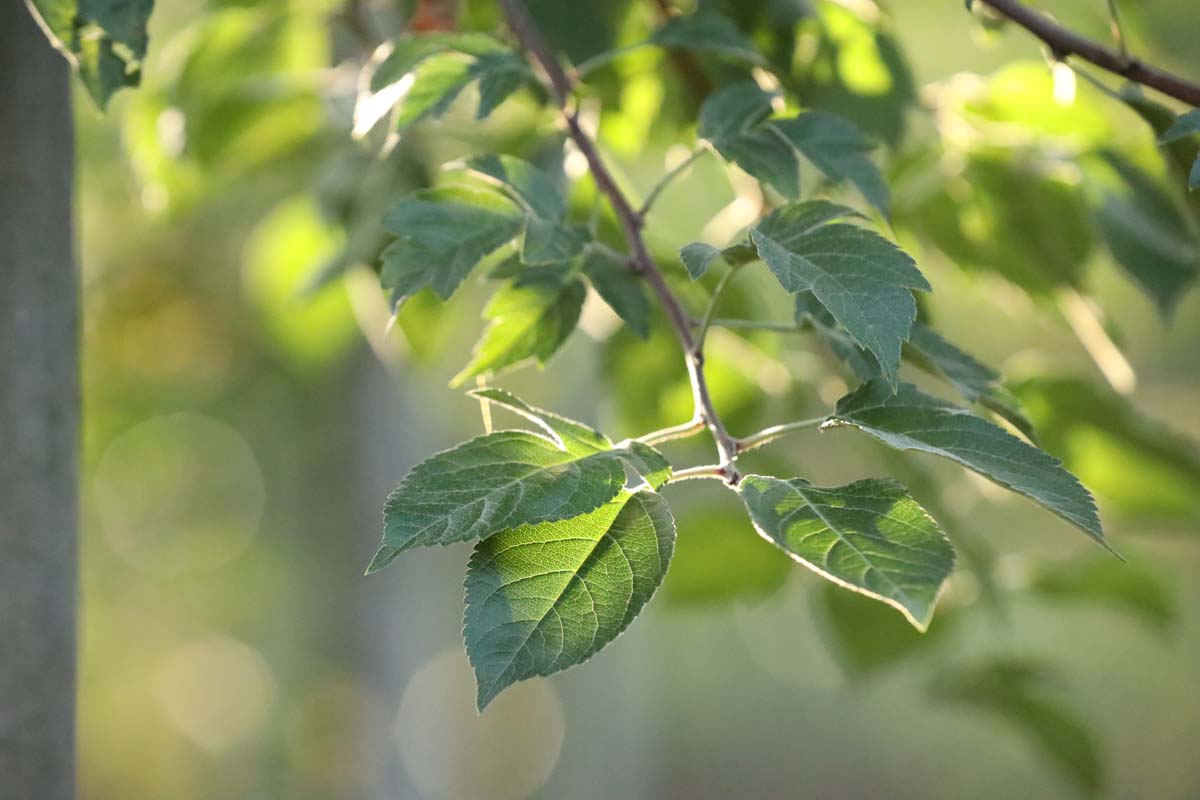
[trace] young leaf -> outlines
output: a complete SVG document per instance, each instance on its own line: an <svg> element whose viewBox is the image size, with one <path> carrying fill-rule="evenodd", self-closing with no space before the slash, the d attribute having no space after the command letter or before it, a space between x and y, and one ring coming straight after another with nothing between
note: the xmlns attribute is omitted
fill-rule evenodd
<svg viewBox="0 0 1200 800"><path fill-rule="evenodd" d="M954 548L936 523L896 481L871 479L823 490L802 479L782 480L766 476L746 475L738 486L757 532L786 551L793 559L835 583L892 605L920 630L927 628L938 593L954 565Z"/></svg>
<svg viewBox="0 0 1200 800"><path fill-rule="evenodd" d="M834 182L847 180L854 184L866 199L886 217L890 216L890 195L888 187L879 170L866 154L873 146L853 123L840 117L823 112L812 111L803 113L793 119L777 120L771 123L803 156Z"/></svg>
<svg viewBox="0 0 1200 800"><path fill-rule="evenodd" d="M124 2L88 2L84 0L29 0L28 4L53 44L75 69L88 92L103 111L111 97L120 88L137 86L140 82L142 64L148 45L147 26L154 4L153 0L128 0Z"/></svg>
<svg viewBox="0 0 1200 800"><path fill-rule="evenodd" d="M732 22L721 15L709 12L700 12L689 15L672 17L650 37L649 42L662 47L683 49L714 54L757 65L764 65L764 60L752 44Z"/></svg>
<svg viewBox="0 0 1200 800"><path fill-rule="evenodd" d="M693 242L683 247L679 253L682 262L693 280L698 280L703 276L714 261L721 257L721 250L709 244L702 242Z"/></svg>
<svg viewBox="0 0 1200 800"><path fill-rule="evenodd" d="M926 325L914 323L905 350L905 357L915 362L924 369L943 378L954 386L965 399L972 403L979 403L1003 418L1032 440L1036 437L1033 425L1026 417L1019 401L1002 383L999 374L946 340Z"/></svg>
<svg viewBox="0 0 1200 800"><path fill-rule="evenodd" d="M476 346L472 360L451 382L456 386L477 375L496 371L532 359L544 364L561 346L576 326L586 294L586 288L581 280L574 278L564 286L555 280L536 281L500 289L484 308L484 317L491 322Z"/></svg>
<svg viewBox="0 0 1200 800"><path fill-rule="evenodd" d="M1004 487L1028 497L1079 528L1107 548L1093 498L1074 476L1065 470L1057 459L964 409L922 392L911 384L901 383L896 394L882 381L871 381L841 399L822 429L846 425L854 426L897 449L931 453L953 460Z"/></svg>
<svg viewBox="0 0 1200 800"><path fill-rule="evenodd" d="M645 289L644 281L624 264L618 262L597 250L591 250L583 256L582 269L596 291L612 310L629 325L630 329L643 339L649 336L652 308Z"/></svg>
<svg viewBox="0 0 1200 800"><path fill-rule="evenodd" d="M574 518L513 529L478 543L470 561L466 581L465 646L477 678L477 703L481 711L503 689L518 681L557 672L587 660L623 631L651 598L666 573L674 545L675 526L664 498L650 491L624 492L594 511Z"/></svg>
<svg viewBox="0 0 1200 800"><path fill-rule="evenodd" d="M910 289L931 290L911 258L892 243L867 230L843 223L825 224L837 215L838 207L825 203L794 203L777 209L750 232L760 256L788 292L811 291L843 328L875 357L889 385L895 387L902 342L907 339L916 314L916 305Z"/></svg>
<svg viewBox="0 0 1200 800"><path fill-rule="evenodd" d="M583 456L612 449L613 444L605 435L588 426L557 414L532 406L506 390L494 387L470 390L468 395L502 407L536 424L552 437L558 445L569 453L578 456Z"/></svg>
<svg viewBox="0 0 1200 800"><path fill-rule="evenodd" d="M509 204L493 194L463 190L434 189L418 192L398 202L383 219L384 226L399 238L384 251L380 280L395 307L428 284L443 300L449 297L481 259L513 239L520 229L521 219Z"/></svg>

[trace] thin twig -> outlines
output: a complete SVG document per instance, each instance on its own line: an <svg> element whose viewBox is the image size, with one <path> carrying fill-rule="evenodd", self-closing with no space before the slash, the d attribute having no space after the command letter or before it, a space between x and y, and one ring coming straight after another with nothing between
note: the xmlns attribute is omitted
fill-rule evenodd
<svg viewBox="0 0 1200 800"><path fill-rule="evenodd" d="M509 27L525 50L536 60L548 78L554 99L564 117L571 139L587 161L598 190L607 197L623 229L629 248L632 269L642 275L656 294L684 351L697 417L705 423L712 433L722 465L726 465L726 481L735 485L741 477L732 463L736 453L736 441L727 431L713 404L703 369L703 353L692 333L690 318L649 253L642 234L643 218L623 194L600 156L595 144L583 129L577 114L567 107L575 86L546 42L521 0L500 0Z"/></svg>
<svg viewBox="0 0 1200 800"><path fill-rule="evenodd" d="M1117 0L1108 0L1107 3L1109 12L1111 33L1117 45L1122 56L1128 59L1129 56L1127 42L1122 26Z"/></svg>
<svg viewBox="0 0 1200 800"><path fill-rule="evenodd" d="M739 266L731 266L719 281L712 294L708 306L695 335L697 347L702 350L705 342L707 333L714 317L715 312L720 299L733 278L739 270Z"/></svg>
<svg viewBox="0 0 1200 800"><path fill-rule="evenodd" d="M684 160L664 174L652 188L639 209L639 214L645 218L662 192L677 178L690 168L694 162L708 151L708 147L702 144L691 152Z"/></svg>
<svg viewBox="0 0 1200 800"><path fill-rule="evenodd" d="M655 445L674 440L691 437L704 430L706 426L702 419L694 419L685 423L656 431L637 437L636 441L650 445Z"/></svg>
<svg viewBox="0 0 1200 800"><path fill-rule="evenodd" d="M739 454L764 446L794 432L816 428L825 421L825 416L772 426L738 440L737 450Z"/></svg>
<svg viewBox="0 0 1200 800"><path fill-rule="evenodd" d="M1024 28L1045 43L1057 59L1075 55L1111 73L1122 76L1129 80L1155 89L1194 107L1200 107L1200 84L1183 78L1160 68L1148 64L1082 36L1060 25L1043 13L1030 9L1017 0L978 0L999 14Z"/></svg>
<svg viewBox="0 0 1200 800"><path fill-rule="evenodd" d="M694 467L673 472L667 482L670 483L687 480L708 478L729 481L730 473L729 468L719 465L705 465L707 466Z"/></svg>

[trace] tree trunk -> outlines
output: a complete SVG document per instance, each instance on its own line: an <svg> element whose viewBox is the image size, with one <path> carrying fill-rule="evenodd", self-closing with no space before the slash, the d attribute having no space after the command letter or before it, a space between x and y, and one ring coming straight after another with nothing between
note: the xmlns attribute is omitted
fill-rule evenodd
<svg viewBox="0 0 1200 800"><path fill-rule="evenodd" d="M74 796L75 636L77 517L76 459L78 414L76 278L72 250L73 135L67 64L51 47L21 0L0 0L0 800L66 800Z"/></svg>

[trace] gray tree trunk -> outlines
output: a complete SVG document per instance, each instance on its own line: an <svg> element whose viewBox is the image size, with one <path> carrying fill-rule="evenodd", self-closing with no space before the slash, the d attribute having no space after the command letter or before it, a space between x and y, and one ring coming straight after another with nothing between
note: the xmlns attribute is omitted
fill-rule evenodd
<svg viewBox="0 0 1200 800"><path fill-rule="evenodd" d="M76 465L78 411L77 352L77 290L72 248L73 135L67 64L50 46L21 0L0 0L0 800L66 800L74 796L75 665L77 508Z"/></svg>

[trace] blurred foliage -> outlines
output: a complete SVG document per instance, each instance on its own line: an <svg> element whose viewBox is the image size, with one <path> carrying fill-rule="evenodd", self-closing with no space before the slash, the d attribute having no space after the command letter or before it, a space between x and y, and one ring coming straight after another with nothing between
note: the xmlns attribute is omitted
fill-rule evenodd
<svg viewBox="0 0 1200 800"><path fill-rule="evenodd" d="M390 2L159 0L139 90L117 95L104 119L79 100L86 404L82 792L87 798L417 796L435 792L439 765L394 748L403 681L450 642L409 609L432 605L453 630L460 579L446 563L407 571L390 591L358 577L377 536L376 502L418 455L480 431L474 402L446 398L445 384L465 362L483 305L484 271L464 282L465 301L447 308L427 289L407 300L393 328L374 274L389 238L378 223L396 199L417 188L458 181L442 167L487 149L559 168L562 135L539 109L539 90L523 85L478 128L478 84L398 136L386 116L357 140L352 135L362 73L380 41L402 31L412 4ZM992 489L917 459L934 481L904 480L944 524L963 557L930 633L921 638L892 611L848 592L810 591L816 629L777 630L774 638L823 639L847 676L897 677L870 690L903 705L915 674L936 696L1006 719L1068 778L1064 785L988 739L984 726L953 728L919 705L902 722L861 706L856 721L767 676L721 626L796 600L781 587L811 578L755 535L734 501L680 489L678 549L659 614L683 621L687 641L656 628L624 637L613 667L590 666L587 681L609 686L666 674L655 716L696 722L672 731L588 696L574 677L560 682L571 733L542 749L512 795L611 796L589 766L596 751L627 736L662 766L637 772L643 797L671 793L674 784L720 794L699 778L753 764L763 795L793 790L795 749L821 755L822 726L843 736L844 761L808 771L814 795L861 779L861 755L870 754L888 782L855 787L878 796L1061 796L1066 784L1091 794L1105 780L1114 796L1194 797L1200 781L1189 761L1197 713L1178 698L1194 693L1200 606L1195 595L1200 497L1196 299L1198 193L1185 191L1196 139L1155 146L1177 112L1107 78L1081 74L1071 96L1019 32L988 32L950 3L715 1L699 4L730 19L801 106L848 116L883 146L870 156L890 174L894 229L936 286L923 311L990 364L1002 364L1040 442L1095 490L1119 551L1137 536L1133 567L1092 557L1043 559L1059 527L1020 503L982 504ZM637 49L596 69L583 107L622 183L643 193L681 156L669 146L691 136L698 107L711 89L752 76L751 66L717 53ZM644 339L589 295L576 334L537 384L542 404L572 408L623 436L680 423L692 410L678 347L655 309ZM821 412L848 388L816 336L716 328L707 367L717 405L735 433ZM673 254L689 240L727 241L774 201L707 156L669 189L654 216L650 244L690 309L699 312L719 273L693 287ZM656 2L530 3L548 37L575 63L645 39L663 21ZM1189 3L1123 4L1135 52L1195 74L1200 55ZM875 445L811 433L763 458L836 481L892 468ZM792 319L792 309L761 298L761 267L749 267L721 303L719 316ZM495 738L511 742L533 708L543 731L563 722L557 694L531 686L531 698L497 710ZM573 188L567 216L617 246L615 224L586 180ZM1100 39L1108 34L1100 5L1062 0L1063 20ZM1114 350L1138 372L1132 396L1107 387L1100 353ZM1063 293L1082 293L1104 310L1086 336L1066 318ZM495 3L472 0L459 9L463 29L499 33ZM802 167L800 185L855 203L855 194ZM464 715L461 730L421 729L450 749L476 721ZM490 779L482 771L444 783L476 791ZM189 552L212 555L180 570L162 566ZM794 671L823 675L816 657L791 660ZM1038 659L1017 662L1003 646L1015 640ZM379 359L400 377L391 385L374 377ZM961 757L964 778L929 755ZM1152 318L1151 306L1175 313L1169 329ZM384 643L401 626L409 651Z"/></svg>

